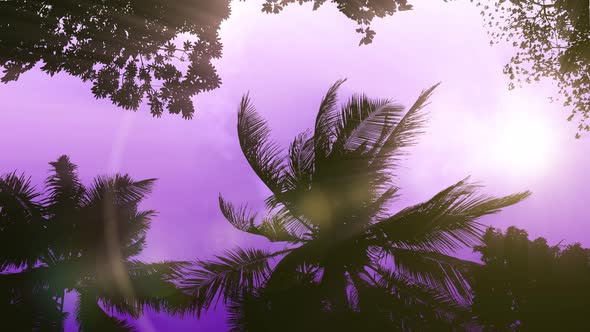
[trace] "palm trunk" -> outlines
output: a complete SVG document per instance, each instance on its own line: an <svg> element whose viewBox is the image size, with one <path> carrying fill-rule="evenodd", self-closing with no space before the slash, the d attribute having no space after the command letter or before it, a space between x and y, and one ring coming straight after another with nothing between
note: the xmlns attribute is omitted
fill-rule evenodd
<svg viewBox="0 0 590 332"><path fill-rule="evenodd" d="M332 303L334 311L345 311L348 307L348 298L347 294L345 274L344 269L339 267L333 266L328 266L324 268L324 273L322 277L321 286L323 290L328 297L329 301Z"/></svg>

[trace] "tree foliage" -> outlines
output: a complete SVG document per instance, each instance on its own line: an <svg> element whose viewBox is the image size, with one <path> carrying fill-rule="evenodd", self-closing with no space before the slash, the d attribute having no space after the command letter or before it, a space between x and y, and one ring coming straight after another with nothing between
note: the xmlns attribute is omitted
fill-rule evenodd
<svg viewBox="0 0 590 332"><path fill-rule="evenodd" d="M108 98L116 105L126 109L137 110L146 99L152 115L160 117L166 109L171 114L180 114L185 118L192 118L194 110L190 96L219 87L220 80L211 61L221 56L221 44L218 37L219 24L229 15L229 0L208 1L204 0L128 0L120 1L106 0L66 1L15 0L11 1L0 1L0 65L3 69L2 82L15 81L23 73L41 63L41 70L50 75L65 72L92 84L92 92L96 98Z"/></svg>
<svg viewBox="0 0 590 332"><path fill-rule="evenodd" d="M320 104L313 132L307 131L295 137L287 152L271 141L267 123L257 112L247 95L243 97L238 114L238 135L243 154L253 170L272 193L266 200L267 211L260 217L245 206L237 207L220 196L220 207L228 222L239 230L264 237L270 241L283 243L285 249L278 251L238 249L216 256L214 260L196 261L183 280L184 289L192 294L199 314L222 300L231 308L230 323L236 331L321 330L321 326L353 331L362 326L374 326L374 330L450 330L452 325L458 328L470 299L468 274L475 264L449 256L457 249L477 243L484 229L476 220L482 216L495 213L526 198L529 191L498 198L479 194L479 187L465 179L445 188L428 201L391 213L390 204L398 197L398 188L395 184L395 170L409 147L416 143L426 121L424 109L436 85L422 92L414 104L407 109L389 99L373 99L363 95L355 95L338 108L337 92L343 81L339 81L330 88Z"/></svg>
<svg viewBox="0 0 590 332"><path fill-rule="evenodd" d="M67 156L50 163L52 170L43 193L35 191L28 178L11 173L0 177L0 309L3 314L3 325L13 331L61 331L67 313L63 312L64 294L71 291L79 293L76 316L80 331L134 331L133 324L112 316L112 312L137 318L146 307L159 311L182 314L189 306L188 296L177 289L175 282L184 266L183 262L143 263L132 258L141 253L145 245L146 234L155 211L139 209L139 204L151 191L154 179L135 181L125 174L108 177L97 177L92 185L86 186L79 181L76 167Z"/></svg>
<svg viewBox="0 0 590 332"><path fill-rule="evenodd" d="M579 120L577 139L582 131L590 131L590 126L587 122L590 109L590 20L589 11L590 5L588 0L495 0L490 2L482 1L476 3L482 7L481 14L485 19L491 38L491 44L502 42L510 42L517 49L516 53L504 68L504 73L510 77L509 89L512 89L525 83L540 81L542 77L548 77L556 81L562 104L571 110L568 120L575 118Z"/></svg>
<svg viewBox="0 0 590 332"><path fill-rule="evenodd" d="M339 11L343 13L348 18L358 23L359 27L355 31L363 35L358 45L369 44L373 41L376 32L369 27L375 17L381 18L392 15L397 12L411 10L413 6L406 0L392 0L388 1L378 0L289 0L265 0L262 11L268 13L279 13L287 6L293 3L297 3L302 4L308 2L313 2L313 10L317 10L322 5L327 2L334 3Z"/></svg>
<svg viewBox="0 0 590 332"><path fill-rule="evenodd" d="M515 227L509 227L504 234L499 230L489 228L483 238L483 245L476 247L475 251L481 253L484 265L474 270L474 280L473 287L474 295L473 312L482 324L487 326L492 331L516 330L521 331L554 331L558 330L577 331L584 330L587 326L587 318L590 311L590 249L582 248L579 243L568 245L549 245L546 239L540 238L529 240L527 232Z"/></svg>
<svg viewBox="0 0 590 332"><path fill-rule="evenodd" d="M20 75L38 66L44 72L52 76L62 71L92 85L91 90L96 99L110 99L113 104L124 109L137 110L145 103L153 116L160 117L165 112L176 114L188 119L193 117L195 110L191 97L216 88L222 83L211 61L221 56L222 45L218 35L220 24L230 15L230 0L180 0L167 1L157 0L126 0L122 1L106 0L68 1L15 0L0 2L0 81L6 83L19 80ZM332 0L336 7L345 15L359 24L357 31L363 35L360 44L371 44L375 34L370 25L375 16L380 18L413 8L406 0L366 0L360 1ZM279 13L286 6L296 1L300 3L313 1L315 10L327 0L264 0L262 11L268 13Z"/></svg>

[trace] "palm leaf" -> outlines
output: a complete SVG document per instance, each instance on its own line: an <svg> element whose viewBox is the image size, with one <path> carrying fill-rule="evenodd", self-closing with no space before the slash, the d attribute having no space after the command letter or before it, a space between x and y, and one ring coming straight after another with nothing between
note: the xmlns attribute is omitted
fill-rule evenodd
<svg viewBox="0 0 590 332"><path fill-rule="evenodd" d="M123 258L135 256L141 253L144 247L145 239L147 233L150 227L152 218L156 216L157 212L153 210L136 211L134 209L129 213L125 213L123 218L119 219L122 224L119 231L120 243L124 252Z"/></svg>
<svg viewBox="0 0 590 332"><path fill-rule="evenodd" d="M85 206L100 204L105 201L110 201L118 206L133 205L139 204L145 197L151 193L156 179L148 179L139 181L135 181L127 175L117 174L111 177L99 176L94 179L94 183L87 191L82 200Z"/></svg>
<svg viewBox="0 0 590 332"><path fill-rule="evenodd" d="M275 194L279 194L282 189L280 181L284 166L280 148L274 143L269 141L270 131L265 120L258 114L253 106L250 102L249 96L245 95L241 101L238 117L238 135L241 148L244 155L251 167L267 187Z"/></svg>
<svg viewBox="0 0 590 332"><path fill-rule="evenodd" d="M314 151L316 162L317 164L321 164L330 151L330 146L333 138L335 125L338 120L338 115L336 107L337 99L337 92L341 85L347 80L342 79L337 81L331 86L323 99L322 99L318 113L316 117L314 132Z"/></svg>
<svg viewBox="0 0 590 332"><path fill-rule="evenodd" d="M471 303L471 295L469 281L470 277L469 272L479 264L461 260L450 256L438 253L410 250L398 248L391 248L387 251L393 258L396 271L398 275L404 276L417 283L442 291L450 297L456 299L462 303Z"/></svg>
<svg viewBox="0 0 590 332"><path fill-rule="evenodd" d="M144 248L145 248L147 240L146 239L146 235L142 235L142 236L136 239L131 243L125 243L121 249L121 256L127 258L136 256L142 253Z"/></svg>
<svg viewBox="0 0 590 332"><path fill-rule="evenodd" d="M130 289L122 291L114 279L104 280L98 280L94 283L92 288L106 308L115 310L120 313L132 315L137 318L145 309L149 308L157 312L164 311L173 314L182 314L190 309L192 298L177 288L176 282L180 282L182 274L189 264L185 262L176 262L168 261L149 264L134 260L125 263Z"/></svg>
<svg viewBox="0 0 590 332"><path fill-rule="evenodd" d="M256 226L255 224L256 214L250 211L247 206L241 206L237 209L229 202L225 200L221 194L220 194L218 199L221 212L229 223L237 229L246 232L255 232Z"/></svg>
<svg viewBox="0 0 590 332"><path fill-rule="evenodd" d="M297 226L300 222L288 214L281 210L273 214L269 213L269 215L262 219L260 224L255 223L256 215L249 210L247 206L242 206L236 209L232 204L228 202L220 195L219 200L220 208L224 216L233 226L239 230L253 234L263 236L272 242L285 241L294 242L298 242L302 241L302 237L298 235L300 230Z"/></svg>
<svg viewBox="0 0 590 332"><path fill-rule="evenodd" d="M419 282L400 273L390 268L385 267L381 265L372 265L371 268L375 273L373 277L368 278L368 274L365 270L364 279L374 287L381 287L390 291L390 293L394 293L408 305L424 305L436 310L443 310L450 313L462 311L466 309L464 305L458 304L455 299L442 289L434 286Z"/></svg>
<svg viewBox="0 0 590 332"><path fill-rule="evenodd" d="M380 143L381 138L391 129L394 124L398 122L403 111L403 106L394 104L388 99L371 99L364 95L353 95L342 109L340 115L340 120L335 128L336 138L333 149L345 149L351 151L355 150L362 145L369 150Z"/></svg>
<svg viewBox="0 0 590 332"><path fill-rule="evenodd" d="M285 185L287 193L281 195L281 199L289 195L300 195L310 190L312 183L312 176L315 168L313 138L310 131L306 131L296 136L289 149L289 160L288 167L285 173L283 182Z"/></svg>
<svg viewBox="0 0 590 332"><path fill-rule="evenodd" d="M269 263L269 260L277 256L285 253L287 251L272 252L256 249L247 249L237 248L237 249L225 251L222 255L215 256L215 260L196 261L193 267L188 268L186 275L181 283L183 289L193 295L198 316L204 310L208 310L212 304L217 302L221 299L225 301L236 296L241 292L246 292L251 291L266 281L271 271Z"/></svg>
<svg viewBox="0 0 590 332"><path fill-rule="evenodd" d="M31 184L30 178L13 173L0 176L0 271L9 268L21 268L27 266L33 266L41 257L47 253L47 237L45 215L45 210L38 200L40 195Z"/></svg>
<svg viewBox="0 0 590 332"><path fill-rule="evenodd" d="M288 289L299 282L300 271L301 271L311 264L317 263L317 241L312 240L296 248L290 250L277 264L274 268L265 286L274 291L281 291L285 289Z"/></svg>
<svg viewBox="0 0 590 332"><path fill-rule="evenodd" d="M366 207L366 214L369 222L375 222L383 219L387 217L386 213L389 207L389 205L394 199L398 197L399 187L392 186L387 188L384 192Z"/></svg>
<svg viewBox="0 0 590 332"><path fill-rule="evenodd" d="M388 134L383 137L379 150L376 154L373 162L377 168L391 170L398 165L401 156L405 154L405 148L415 145L417 141L417 137L423 133L423 127L426 122L426 116L422 111L433 92L440 83L437 84L422 92L416 101L394 128L392 128Z"/></svg>
<svg viewBox="0 0 590 332"><path fill-rule="evenodd" d="M105 331L122 332L133 332L137 331L131 324L122 319L120 319L107 315L98 304L98 298L93 294L82 290L79 294L76 312L76 320L79 326L79 332L101 332Z"/></svg>
<svg viewBox="0 0 590 332"><path fill-rule="evenodd" d="M88 255L103 254L112 249L123 250L126 254L137 253L141 252L141 242L150 226L151 220L155 214L154 210L138 211L138 205L151 191L155 179L150 179L136 182L126 175L116 175L111 177L97 177L94 182L82 199L82 205L75 220L76 224L75 231L76 248L81 252ZM128 246L132 246L132 250L125 250Z"/></svg>
<svg viewBox="0 0 590 332"><path fill-rule="evenodd" d="M296 243L304 241L299 230L289 226L300 224L295 219L288 215L282 215L278 213L264 218L261 224L257 229L257 231L260 235L264 236L272 242L287 242Z"/></svg>
<svg viewBox="0 0 590 332"><path fill-rule="evenodd" d="M388 302L398 302L400 306L396 308L397 310L393 314L398 316L397 319L403 320L407 319L411 322L405 322L409 325L414 323L418 329L433 329L433 324L449 327L449 325L458 326L458 319L464 319L468 312L468 308L465 304L457 303L456 298L450 295L443 289L434 285L425 284L401 274L397 271L378 264L370 267L375 273L372 275L365 271L362 275L362 280L371 288L384 290L391 295ZM365 298L365 304L374 305L374 301L371 298L369 301ZM388 307L386 303L381 307ZM387 295L383 299L387 301ZM370 294L362 294L366 296Z"/></svg>
<svg viewBox="0 0 590 332"><path fill-rule="evenodd" d="M483 226L476 221L479 217L499 212L503 208L517 203L531 195L528 191L498 198L482 195L477 192L480 186L470 183L465 179L442 191L426 202L405 209L393 216L374 225L372 229L378 233L384 235L387 242L395 246L442 252L451 252L465 246L471 246L478 243L483 231Z"/></svg>

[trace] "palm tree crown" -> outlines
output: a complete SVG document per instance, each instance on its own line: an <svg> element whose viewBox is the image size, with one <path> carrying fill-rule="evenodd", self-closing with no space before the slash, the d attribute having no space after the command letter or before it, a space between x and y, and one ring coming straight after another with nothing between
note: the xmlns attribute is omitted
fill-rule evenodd
<svg viewBox="0 0 590 332"><path fill-rule="evenodd" d="M134 331L133 325L120 318L109 315L108 311L136 317L147 307L175 313L182 312L188 303L187 296L178 290L174 282L185 263L179 262L144 263L133 259L145 247L146 233L156 211L139 209L139 204L152 190L155 179L136 181L125 175L95 178L94 183L87 188L80 182L75 165L65 155L50 163L52 170L46 181L46 192L37 193L27 177L12 173L0 177L0 303L4 312L11 312L6 323L18 330L58 331L63 329L63 301L65 292L74 291L78 294L76 317L80 331Z"/></svg>
<svg viewBox="0 0 590 332"><path fill-rule="evenodd" d="M496 198L478 194L479 186L464 179L446 188L427 201L390 214L389 207L399 194L394 179L394 172L409 146L414 145L426 121L424 107L437 85L425 90L408 110L388 99L371 99L364 95L354 95L341 108L337 108L337 91L344 81L340 80L331 87L321 102L313 131L307 131L295 137L286 154L269 139L270 129L251 104L248 95L244 96L239 108L237 129L241 148L250 166L272 193L266 200L267 213L260 219L245 206L236 207L220 196L219 200L222 213L231 224L241 231L263 236L273 242L285 242L288 249L277 251L254 249L235 249L218 256L213 260L198 260L182 283L192 293L199 313L220 299L228 301L231 311L230 321L236 330L256 330L246 315L265 311L269 320L271 310L279 310L282 301L291 301L286 310L306 310L313 307L309 299L316 298L317 310L327 313L377 314L388 324L404 331L412 326L425 328L425 317L447 322L457 317L462 303L469 302L469 287L464 273L472 264L447 255L460 248L476 244L484 229L476 220L481 216L494 213L527 197L529 192ZM294 328L304 317L300 316L281 328ZM311 295L298 307L296 297L306 292ZM277 294L290 295L290 300L282 300Z"/></svg>

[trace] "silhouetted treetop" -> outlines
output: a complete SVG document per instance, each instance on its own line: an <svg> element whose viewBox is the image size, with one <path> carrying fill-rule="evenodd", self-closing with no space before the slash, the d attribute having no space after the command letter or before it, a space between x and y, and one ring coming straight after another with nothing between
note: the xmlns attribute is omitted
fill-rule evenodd
<svg viewBox="0 0 590 332"><path fill-rule="evenodd" d="M477 5L483 7L481 13L484 17L492 39L491 44L509 40L518 50L503 70L511 79L509 89L539 80L543 77L549 77L556 81L564 106L570 108L572 112L568 120L578 117L580 121L578 131L590 131L590 126L587 122L590 105L590 32L589 1L585 0L496 0L490 3L477 1Z"/></svg>
<svg viewBox="0 0 590 332"><path fill-rule="evenodd" d="M527 232L511 226L505 233L492 228L488 229L483 238L483 245L476 247L474 251L481 252L484 265L475 269L473 288L474 293L473 312L488 331L581 331L587 329L587 318L590 313L590 251L579 244L550 246L545 238L529 240Z"/></svg>
<svg viewBox="0 0 590 332"><path fill-rule="evenodd" d="M190 299L177 288L175 283L186 263L167 261L146 264L136 259L146 245L146 235L156 211L140 209L140 204L151 192L155 179L137 181L125 174L95 177L93 183L85 186L79 179L76 165L65 155L53 162L43 191L38 191L32 186L29 178L12 173L0 175L0 310L3 326L12 331L63 331L64 321L68 313L64 312L65 292L75 292L78 296L75 315L81 332L137 331L127 320L128 316L136 318L147 308L158 312L181 313L189 309Z"/></svg>
<svg viewBox="0 0 590 332"><path fill-rule="evenodd" d="M360 41L359 45L368 44L372 42L376 32L370 28L370 24L375 17L382 18L386 16L391 15L399 11L412 10L412 5L408 4L408 0L315 0L266 0L261 11L269 13L278 13L282 11L285 6L296 2L300 4L307 2L313 2L313 10L317 9L326 2L331 2L335 4L339 10L347 17L357 22L359 25L357 32L363 34L363 38Z"/></svg>
<svg viewBox="0 0 590 332"><path fill-rule="evenodd" d="M115 0L55 1L16 0L12 1L0 1L0 65L3 69L2 82L14 81L41 61L41 69L51 75L64 72L92 83L92 92L96 98L108 98L116 105L126 109L137 110L143 100L147 100L152 115L160 117L165 110L173 114L180 114L185 118L192 118L194 110L190 96L219 87L220 80L210 60L220 57L222 46L218 37L219 24L230 14L229 0L210 1L206 0Z"/></svg>
<svg viewBox="0 0 590 332"><path fill-rule="evenodd" d="M246 95L239 105L237 127L239 144L246 160L271 193L265 200L266 208L263 213L256 213L245 205L234 205L220 195L220 209L226 220L238 230L263 237L272 242L283 242L283 250L237 249L225 251L212 259L196 261L182 281L185 290L193 295L198 314L213 307L220 299L230 304L230 323L236 331L318 331L318 324L334 331L447 331L442 327L465 322L465 304L470 301L469 273L475 263L449 256L459 249L477 244L484 230L477 218L495 213L528 197L528 191L498 198L480 193L480 186L464 179L444 188L427 201L392 212L392 204L397 200L399 191L395 171L411 146L415 146L428 118L425 109L436 85L422 91L412 105L406 108L390 99L376 99L357 93L340 105L337 91L344 81L340 80L331 86L320 102L313 128L296 136L286 150L271 140L271 129ZM369 329L364 322L371 322L376 329Z"/></svg>

